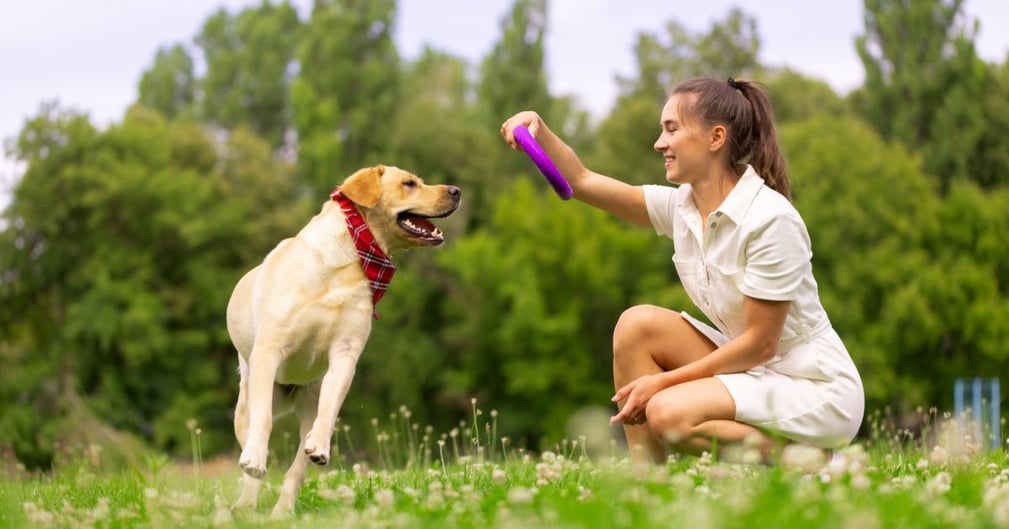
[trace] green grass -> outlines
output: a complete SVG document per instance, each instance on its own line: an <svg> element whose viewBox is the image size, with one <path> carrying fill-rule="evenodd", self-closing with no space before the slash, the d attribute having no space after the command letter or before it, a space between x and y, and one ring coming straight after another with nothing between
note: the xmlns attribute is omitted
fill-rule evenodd
<svg viewBox="0 0 1009 529"><path fill-rule="evenodd" d="M1009 461L1004 450L982 451L968 444L952 443L949 433L917 435L888 428L840 452L832 461L818 460L815 453L795 449L776 466L721 463L709 457L672 459L665 465L633 470L618 450L590 457L584 438L535 455L496 441L491 451L490 435L480 438L481 429L462 426L455 432L435 438L399 418L401 434L386 434L376 425L374 442L385 443L383 455L370 464L337 461L333 467L311 471L301 492L294 519L272 520L269 516L287 459L272 467L255 513L234 514L227 508L237 495L239 471L230 459L223 470L214 471L212 462L172 463L158 456L148 459L147 468L109 473L98 472L94 461L84 458L47 475L0 478L0 527L173 527L358 527L365 528L462 527L488 528L663 527L805 527L853 529L955 527L1009 527Z"/></svg>

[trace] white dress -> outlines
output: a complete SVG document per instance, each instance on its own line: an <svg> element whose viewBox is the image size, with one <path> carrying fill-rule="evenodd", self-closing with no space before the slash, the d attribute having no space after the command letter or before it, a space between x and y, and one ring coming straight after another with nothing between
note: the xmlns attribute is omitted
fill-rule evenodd
<svg viewBox="0 0 1009 529"><path fill-rule="evenodd" d="M822 307L812 272L810 239L800 215L786 198L766 185L750 166L719 208L703 221L693 202L690 186L645 185L643 189L649 216L657 232L674 240L673 261L681 283L691 299L717 329L683 312L684 318L719 347L744 331L743 296L766 300L791 301L776 357L743 373L716 374L736 403L736 420L792 440L824 448L835 448L849 443L857 433L864 414L864 392L858 371Z"/></svg>

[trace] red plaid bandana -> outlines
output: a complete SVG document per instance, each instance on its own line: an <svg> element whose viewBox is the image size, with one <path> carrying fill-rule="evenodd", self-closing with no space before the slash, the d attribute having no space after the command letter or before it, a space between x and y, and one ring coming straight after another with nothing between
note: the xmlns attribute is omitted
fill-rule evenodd
<svg viewBox="0 0 1009 529"><path fill-rule="evenodd" d="M395 272L396 268L389 258L380 248L362 216L356 208L353 202L340 193L339 187L331 193L332 199L338 202L345 215L348 230L354 242L364 271L369 281L373 296L373 315L374 319L378 319L377 304L384 294L390 283Z"/></svg>

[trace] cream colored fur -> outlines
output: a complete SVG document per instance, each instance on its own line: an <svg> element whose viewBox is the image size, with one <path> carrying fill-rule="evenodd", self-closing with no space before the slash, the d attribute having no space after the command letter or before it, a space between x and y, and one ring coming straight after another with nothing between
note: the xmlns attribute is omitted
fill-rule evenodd
<svg viewBox="0 0 1009 529"><path fill-rule="evenodd" d="M273 514L291 513L309 461L322 465L329 462L333 428L352 381L358 360L371 331L373 309L372 294L339 204L330 199L297 235L281 242L265 257L264 261L242 277L235 288L227 309L227 328L238 353L240 382L234 422L236 436L242 449L238 464L244 470L240 494L234 508L254 508L266 472L268 445L275 410L286 404L293 404L300 422L300 441L296 457L286 474ZM397 225L397 215L406 212L430 218L448 215L461 203L458 187L426 185L415 174L382 165L354 172L341 186L341 191L357 205L382 249L388 254L412 246L441 244L440 232L434 237L420 237ZM280 385L298 385L297 391L289 394L280 390Z"/></svg>

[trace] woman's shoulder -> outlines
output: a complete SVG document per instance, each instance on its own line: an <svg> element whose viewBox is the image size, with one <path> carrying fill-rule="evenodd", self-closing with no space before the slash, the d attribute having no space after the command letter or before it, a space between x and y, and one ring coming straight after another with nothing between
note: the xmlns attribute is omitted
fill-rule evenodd
<svg viewBox="0 0 1009 529"><path fill-rule="evenodd" d="M756 193L756 194L747 215L754 223L761 224L775 218L788 218L803 223L801 215L792 202L777 191L765 185Z"/></svg>

